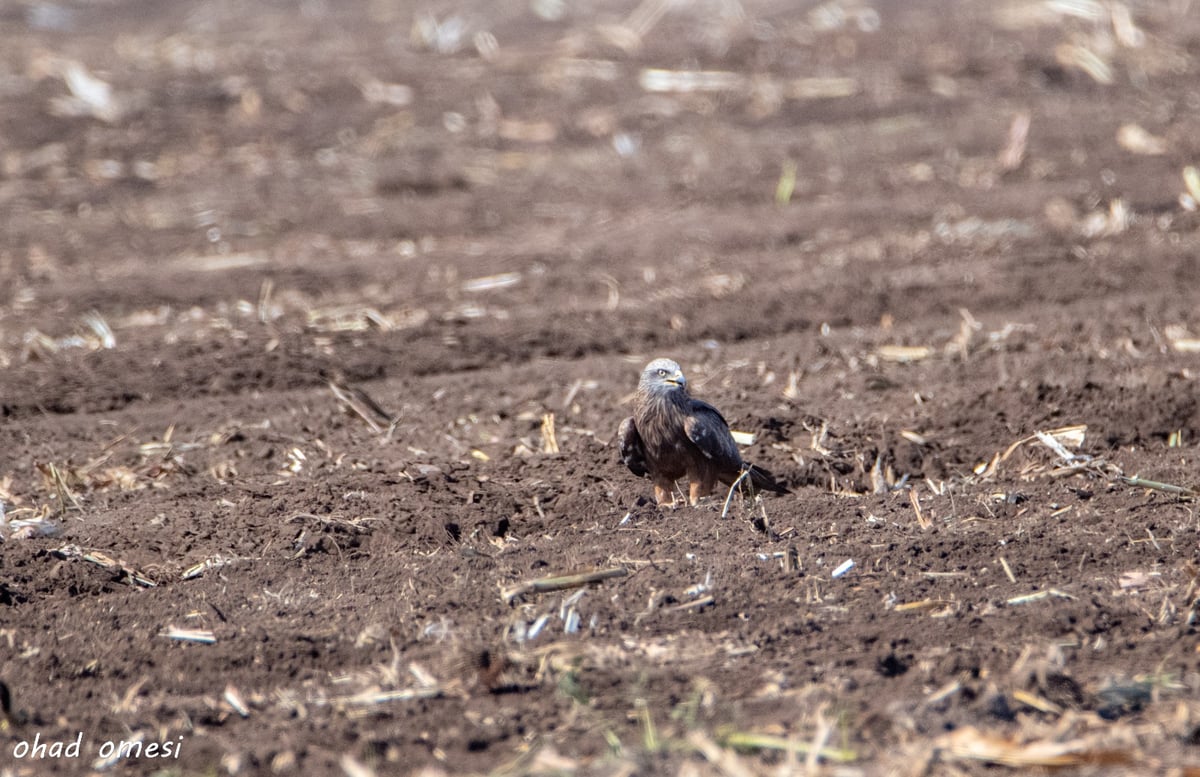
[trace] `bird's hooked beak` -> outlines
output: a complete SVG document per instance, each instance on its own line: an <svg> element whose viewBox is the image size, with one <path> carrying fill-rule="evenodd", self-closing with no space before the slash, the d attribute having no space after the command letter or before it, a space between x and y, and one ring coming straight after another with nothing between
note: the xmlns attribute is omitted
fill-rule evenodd
<svg viewBox="0 0 1200 777"><path fill-rule="evenodd" d="M677 386L681 388L686 388L687 382L685 377L680 370L676 370L673 374L668 375L664 377L664 382L670 385Z"/></svg>

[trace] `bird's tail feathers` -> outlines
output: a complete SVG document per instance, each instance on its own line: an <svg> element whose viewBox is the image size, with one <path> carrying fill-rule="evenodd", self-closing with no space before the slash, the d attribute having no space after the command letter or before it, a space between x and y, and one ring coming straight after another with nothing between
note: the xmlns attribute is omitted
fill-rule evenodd
<svg viewBox="0 0 1200 777"><path fill-rule="evenodd" d="M755 490L768 491L779 494L786 494L791 493L786 487L779 483L775 476L769 471L759 466L747 464L744 469L749 472L748 479Z"/></svg>

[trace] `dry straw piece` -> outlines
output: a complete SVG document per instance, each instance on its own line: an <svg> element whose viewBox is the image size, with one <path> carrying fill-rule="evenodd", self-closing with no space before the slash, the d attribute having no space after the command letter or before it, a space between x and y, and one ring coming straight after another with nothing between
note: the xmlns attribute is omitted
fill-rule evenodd
<svg viewBox="0 0 1200 777"><path fill-rule="evenodd" d="M337 699L339 703L352 706L371 706L396 701L409 701L421 699L430 699L440 697L444 691L439 687L410 688L385 691L376 689L369 689L354 695Z"/></svg>
<svg viewBox="0 0 1200 777"><path fill-rule="evenodd" d="M593 570L585 572L543 577L523 582L511 587L501 590L501 597L505 603L510 603L518 597L532 593L543 593L578 587L614 578L627 576L629 572L625 566Z"/></svg>
<svg viewBox="0 0 1200 777"><path fill-rule="evenodd" d="M366 422L373 432L377 434L386 432L390 433L399 421L399 416L392 414L386 410L368 394L361 389L343 384L337 381L330 381L328 385L337 400L350 411Z"/></svg>
<svg viewBox="0 0 1200 777"><path fill-rule="evenodd" d="M1182 195L1180 200L1185 209L1193 211L1200 205L1200 168L1189 165L1183 169L1183 176L1186 192Z"/></svg>
<svg viewBox="0 0 1200 777"><path fill-rule="evenodd" d="M876 352L879 358L885 361L901 363L909 363L923 360L933 355L933 348L926 346L881 345L877 348Z"/></svg>
<svg viewBox="0 0 1200 777"><path fill-rule="evenodd" d="M180 578L182 580L189 580L199 577L207 571L211 569L217 569L230 564L240 559L236 557L229 557L221 555L217 555L206 559L189 567L182 572Z"/></svg>
<svg viewBox="0 0 1200 777"><path fill-rule="evenodd" d="M245 718L249 717L250 711L240 691L232 684L228 684L224 689L222 697L224 700L240 717Z"/></svg>
<svg viewBox="0 0 1200 777"><path fill-rule="evenodd" d="M108 570L116 570L120 575L122 579L134 585L149 588L158 584L137 571L97 550L86 550L77 545L67 544L53 551L54 555L64 558L77 558L96 565Z"/></svg>
<svg viewBox="0 0 1200 777"><path fill-rule="evenodd" d="M560 450L555 431L555 416L553 412L548 412L542 415L541 424L542 447L544 453L551 455L559 454Z"/></svg>
<svg viewBox="0 0 1200 777"><path fill-rule="evenodd" d="M217 640L214 634L211 630L192 629L181 629L169 624L159 635L177 641L190 642L202 644L215 644Z"/></svg>
<svg viewBox="0 0 1200 777"><path fill-rule="evenodd" d="M1107 748L1090 739L1022 741L1014 738L1004 738L983 733L968 725L939 738L935 746L942 761L968 760L1019 768L1046 768L1091 765L1119 766L1133 763L1133 756L1127 752Z"/></svg>
<svg viewBox="0 0 1200 777"><path fill-rule="evenodd" d="M1140 155L1163 155L1169 150L1166 140L1150 133L1139 125L1131 123L1126 123L1119 128L1116 137L1118 144L1129 152Z"/></svg>
<svg viewBox="0 0 1200 777"><path fill-rule="evenodd" d="M803 742L772 735L751 732L727 731L720 734L718 740L719 744L742 752L759 751L778 751L803 755L814 753L824 760L841 763L849 763L858 759L858 755L855 751L844 748L823 746L813 747L813 743Z"/></svg>

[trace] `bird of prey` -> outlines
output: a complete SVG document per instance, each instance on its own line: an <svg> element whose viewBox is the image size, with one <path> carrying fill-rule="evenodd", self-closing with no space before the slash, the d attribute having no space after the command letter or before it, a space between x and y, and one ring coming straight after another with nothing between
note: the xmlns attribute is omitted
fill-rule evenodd
<svg viewBox="0 0 1200 777"><path fill-rule="evenodd" d="M675 504L674 483L685 475L689 483L689 504L696 505L700 497L711 494L717 482L731 485L746 473L746 478L755 488L781 493L789 493L768 471L743 462L727 423L716 407L688 395L686 380L679 365L670 359L660 358L648 363L641 376L636 397L634 415L621 423L618 433L618 445L622 462L636 475L653 480L656 501L660 504Z"/></svg>

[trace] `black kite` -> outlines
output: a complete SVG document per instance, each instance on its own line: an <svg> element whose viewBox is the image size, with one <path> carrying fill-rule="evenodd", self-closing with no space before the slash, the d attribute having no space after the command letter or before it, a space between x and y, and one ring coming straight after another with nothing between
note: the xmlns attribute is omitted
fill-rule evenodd
<svg viewBox="0 0 1200 777"><path fill-rule="evenodd" d="M618 444L622 462L636 475L650 477L654 484L655 497L659 504L675 504L674 483L685 475L689 483L689 503L695 505L701 497L711 494L717 482L731 485L746 473L746 478L755 488L781 493L789 493L767 471L744 462L726 421L715 407L688 394L686 380L678 364L670 359L661 358L650 362L642 373L636 397L634 415L622 421L618 434Z"/></svg>

